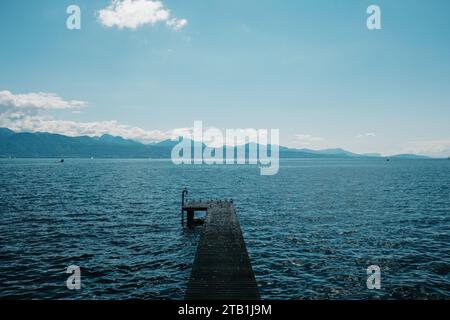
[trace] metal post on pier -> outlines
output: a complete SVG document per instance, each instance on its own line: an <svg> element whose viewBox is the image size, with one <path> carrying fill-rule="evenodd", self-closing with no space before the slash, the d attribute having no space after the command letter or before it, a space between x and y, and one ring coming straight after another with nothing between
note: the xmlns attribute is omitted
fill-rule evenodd
<svg viewBox="0 0 450 320"><path fill-rule="evenodd" d="M182 196L181 213L181 223L183 227L184 225L184 208L186 197L188 193L188 192L187 188L184 188L182 192Z"/></svg>

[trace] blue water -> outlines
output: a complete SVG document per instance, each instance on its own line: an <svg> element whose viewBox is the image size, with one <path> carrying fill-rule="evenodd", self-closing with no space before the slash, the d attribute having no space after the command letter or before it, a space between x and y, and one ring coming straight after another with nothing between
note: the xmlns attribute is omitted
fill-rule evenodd
<svg viewBox="0 0 450 320"><path fill-rule="evenodd" d="M260 176L258 168L251 166L175 166L167 161L137 160L67 160L63 165L55 160L14 160L0 160L0 297L27 299L181 299L184 295L201 229L185 230L180 227L180 191L185 186L189 188L191 198L234 198L257 281L263 298L282 299L425 299L450 298L450 161L446 160L307 160L285 160L277 176ZM68 276L65 272L69 265L81 266L82 290L68 291L65 282ZM381 290L368 290L366 286L366 268L374 264L381 267Z"/></svg>

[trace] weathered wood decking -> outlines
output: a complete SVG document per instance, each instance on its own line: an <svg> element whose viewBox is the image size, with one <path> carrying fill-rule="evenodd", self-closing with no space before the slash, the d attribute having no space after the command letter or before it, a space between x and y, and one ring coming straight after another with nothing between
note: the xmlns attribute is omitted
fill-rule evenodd
<svg viewBox="0 0 450 320"><path fill-rule="evenodd" d="M255 278L233 203L228 201L208 201L204 202L188 202L182 206L188 212L194 210L207 211L202 234L201 234L186 294L186 300L215 300L222 299L255 300L259 299L259 294Z"/></svg>

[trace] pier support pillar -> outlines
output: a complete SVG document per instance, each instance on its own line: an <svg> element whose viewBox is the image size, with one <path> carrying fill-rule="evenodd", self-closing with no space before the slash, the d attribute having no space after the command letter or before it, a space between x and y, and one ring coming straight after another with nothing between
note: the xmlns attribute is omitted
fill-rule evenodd
<svg viewBox="0 0 450 320"><path fill-rule="evenodd" d="M187 224L189 225L193 225L194 223L194 213L195 211L193 210L189 210L188 208L187 213Z"/></svg>

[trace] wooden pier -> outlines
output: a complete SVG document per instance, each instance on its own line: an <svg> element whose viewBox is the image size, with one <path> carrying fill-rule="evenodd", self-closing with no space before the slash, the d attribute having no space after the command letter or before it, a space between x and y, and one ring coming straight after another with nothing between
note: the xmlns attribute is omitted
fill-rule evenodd
<svg viewBox="0 0 450 320"><path fill-rule="evenodd" d="M222 299L243 300L260 300L258 289L234 205L232 201L190 201L186 202L183 200L182 212L187 212L187 224L192 226L199 222L195 218L195 211L206 211L203 229L199 242L185 298L189 300L218 300Z"/></svg>

